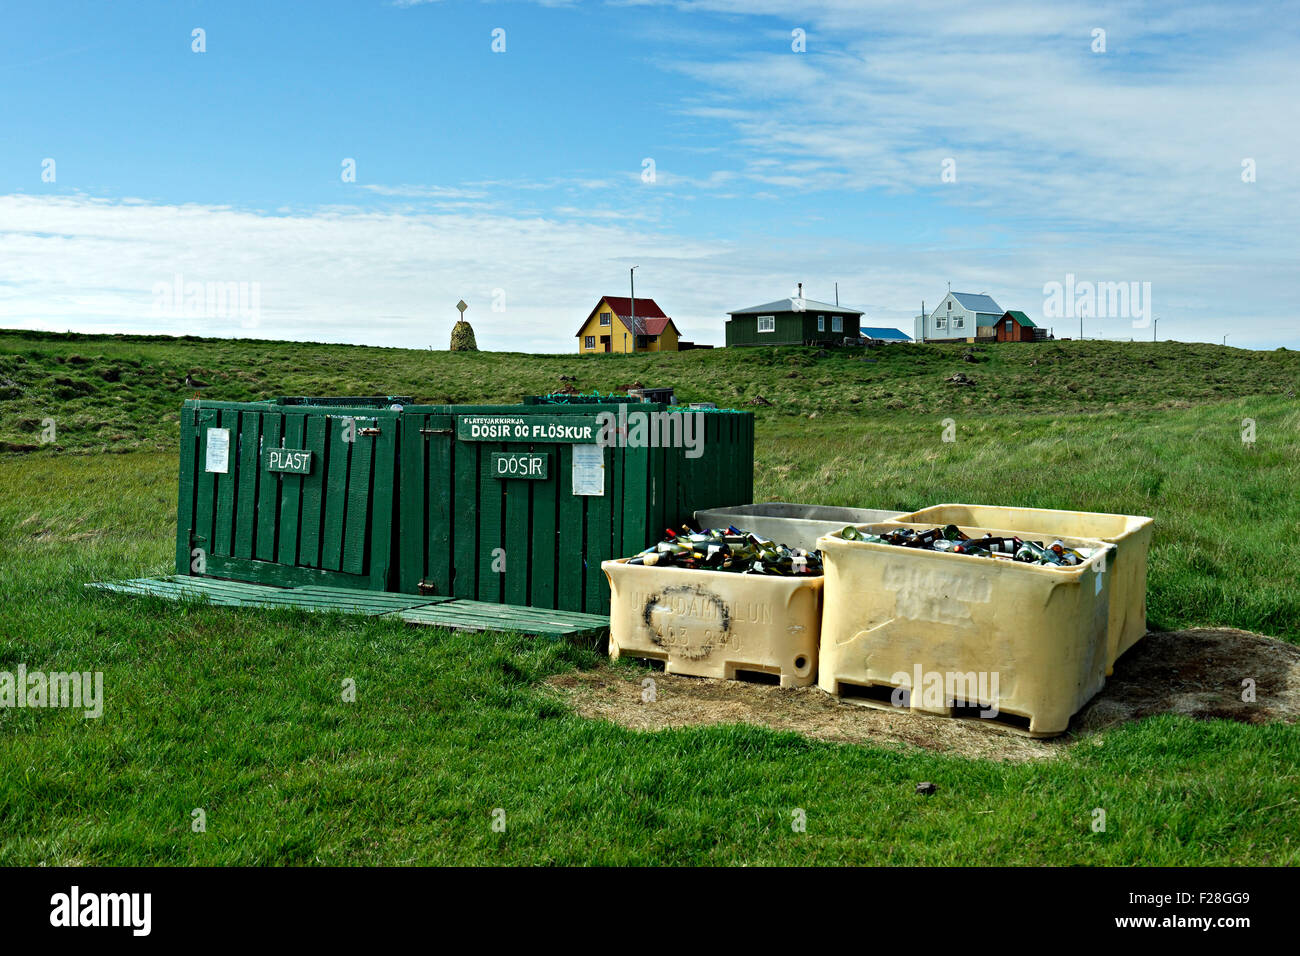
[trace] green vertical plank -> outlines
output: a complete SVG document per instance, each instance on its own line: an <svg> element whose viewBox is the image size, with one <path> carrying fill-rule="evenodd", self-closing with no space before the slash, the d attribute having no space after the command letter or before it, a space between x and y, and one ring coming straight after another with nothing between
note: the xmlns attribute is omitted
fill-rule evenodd
<svg viewBox="0 0 1300 956"><path fill-rule="evenodd" d="M679 530L682 523L689 516L683 515L683 506L684 490L679 477L679 464L684 454L683 449L676 447L661 449L665 464L665 488L667 497L666 512L666 524L675 531ZM685 475L681 475L680 479L684 479Z"/></svg>
<svg viewBox="0 0 1300 956"><path fill-rule="evenodd" d="M428 462L431 436L422 433L433 416L412 414L403 417L401 428L400 479L399 591L412 594L419 593L419 583L427 575L427 551L429 534L426 505L429 495Z"/></svg>
<svg viewBox="0 0 1300 956"><path fill-rule="evenodd" d="M217 500L212 553L224 556L232 555L235 515L235 492L240 464L239 445L240 431L239 424L240 412L236 409L222 409L218 412L219 426L230 432L229 452L226 472L215 475Z"/></svg>
<svg viewBox="0 0 1300 956"><path fill-rule="evenodd" d="M372 494L372 510L370 540L370 574L373 591L388 591L390 586L390 572L394 553L393 524L397 474L397 458L398 420L394 415L378 418L375 424L380 428L380 435L375 437Z"/></svg>
<svg viewBox="0 0 1300 956"><path fill-rule="evenodd" d="M279 515L279 482L271 473L261 472L261 463L259 459L260 478L258 492L258 509L254 558L273 562L276 553L275 549ZM263 414L262 451L281 446L281 416L279 412L269 411Z"/></svg>
<svg viewBox="0 0 1300 956"><path fill-rule="evenodd" d="M531 480L501 480L493 478L494 482L504 490L505 504L504 542L506 561L503 598L504 603L515 605L525 605L529 604L528 577L532 570L534 552L530 526L530 505L531 487L539 482ZM531 447L525 444L504 445L505 450L527 452Z"/></svg>
<svg viewBox="0 0 1300 956"><path fill-rule="evenodd" d="M491 476L491 452L504 450L506 445L494 443L480 443L479 458L479 502L478 509L479 521L478 578L478 601L502 603L504 590L504 574L492 569L498 557L493 552L504 546L504 483Z"/></svg>
<svg viewBox="0 0 1300 956"><path fill-rule="evenodd" d="M558 549L557 522L558 501L557 497L559 460L553 446L539 446L536 450L549 453L547 480L528 482L532 487L532 508L530 548L530 596L529 605L540 608L556 608L556 591L555 587Z"/></svg>
<svg viewBox="0 0 1300 956"><path fill-rule="evenodd" d="M355 444L344 440L345 429L352 420L346 416L328 416L326 441L327 455L327 472L325 488L321 565L322 569L338 571L342 568L343 548L350 457Z"/></svg>
<svg viewBox="0 0 1300 956"><path fill-rule="evenodd" d="M756 417L753 413L744 413L744 419L746 425L744 443L741 450L743 457L741 464L742 472L746 477L744 503L752 503L754 499L754 460Z"/></svg>
<svg viewBox="0 0 1300 956"><path fill-rule="evenodd" d="M215 409L204 408L199 411L199 434L198 457L196 464L197 486L195 512L194 546L202 548L206 555L212 555L215 523L215 474L206 470L206 450L207 432L209 428L218 427L219 416Z"/></svg>
<svg viewBox="0 0 1300 956"><path fill-rule="evenodd" d="M611 545L610 554L615 557L624 556L622 552L623 534L623 526L626 519L627 503L625 499L625 478L627 455L626 442L610 448L609 453L612 469L612 480L613 494L611 512Z"/></svg>
<svg viewBox="0 0 1300 956"><path fill-rule="evenodd" d="M325 456L327 423L325 415L315 414L307 419L306 427L305 448L311 452L311 471L302 480L302 513L300 529L298 564L310 567L320 567L323 492L326 479Z"/></svg>
<svg viewBox="0 0 1300 956"><path fill-rule="evenodd" d="M280 526L278 546L278 563L289 566L297 565L298 561L299 524L303 477L298 474L280 474ZM305 416L301 414L286 414L284 426L284 448L302 449L305 442Z"/></svg>
<svg viewBox="0 0 1300 956"><path fill-rule="evenodd" d="M481 443L455 441L453 470L455 509L453 513L454 532L452 593L459 598L474 599L478 591L479 549L478 530L478 467Z"/></svg>
<svg viewBox="0 0 1300 956"><path fill-rule="evenodd" d="M343 545L343 571L356 574L365 574L366 543L370 532L372 490L372 464L374 457L376 436L362 434L363 429L373 427L373 420L359 418L356 423L356 433L351 452L346 501L346 514Z"/></svg>
<svg viewBox="0 0 1300 956"><path fill-rule="evenodd" d="M669 524L668 505L670 498L666 483L666 462L667 450L650 448L650 465L651 485L654 504L655 523L652 532L656 539L663 537Z"/></svg>
<svg viewBox="0 0 1300 956"><path fill-rule="evenodd" d="M180 429L180 441L176 543L176 573L189 575L191 571L191 537L194 525L196 478L196 465L198 458L198 434L194 423L195 413L188 403L182 406Z"/></svg>
<svg viewBox="0 0 1300 956"><path fill-rule="evenodd" d="M620 556L630 556L642 550L651 543L649 535L650 507L647 495L647 475L649 455L649 448L628 448L624 458L623 497L624 518L623 523L623 537Z"/></svg>
<svg viewBox="0 0 1300 956"><path fill-rule="evenodd" d="M583 532L584 497L572 494L572 446L567 443L553 446L557 463L556 493L559 501L559 528L557 609L580 611L583 607L584 568L582 563L585 550Z"/></svg>
<svg viewBox="0 0 1300 956"><path fill-rule="evenodd" d="M455 530L452 517L459 504L453 470L453 455L458 453L454 438L450 433L452 420L449 415L432 416L430 427L441 431L428 437L428 476L420 492L427 497L427 539L425 546L427 578L440 594L452 594L452 560Z"/></svg>
<svg viewBox="0 0 1300 956"><path fill-rule="evenodd" d="M257 492L260 468L261 412L251 409L244 411L241 418L239 450L239 475L236 491L236 522L232 554L242 558L252 558L254 551L254 540L258 503Z"/></svg>
<svg viewBox="0 0 1300 956"><path fill-rule="evenodd" d="M612 449L607 448L602 450L604 462L604 495L587 497L587 534L586 538L584 611L591 613L607 613L609 609L608 596L608 587L600 567L601 562L610 558L612 543L612 520L611 516L613 491L612 484L613 469L611 465Z"/></svg>

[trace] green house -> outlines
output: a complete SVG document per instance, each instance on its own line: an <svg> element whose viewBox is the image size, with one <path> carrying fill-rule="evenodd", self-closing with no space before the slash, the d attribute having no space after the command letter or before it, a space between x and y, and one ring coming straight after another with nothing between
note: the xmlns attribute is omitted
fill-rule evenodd
<svg viewBox="0 0 1300 956"><path fill-rule="evenodd" d="M862 311L805 298L801 295L730 312L726 325L726 346L767 345L842 345L847 338L856 344L860 336Z"/></svg>

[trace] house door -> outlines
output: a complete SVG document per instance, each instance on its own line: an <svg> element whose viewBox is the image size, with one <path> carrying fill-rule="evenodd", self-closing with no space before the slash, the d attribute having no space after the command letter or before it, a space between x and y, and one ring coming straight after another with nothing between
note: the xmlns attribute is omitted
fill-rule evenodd
<svg viewBox="0 0 1300 956"><path fill-rule="evenodd" d="M608 353L611 351L611 337L608 335L599 336L603 352Z"/></svg>

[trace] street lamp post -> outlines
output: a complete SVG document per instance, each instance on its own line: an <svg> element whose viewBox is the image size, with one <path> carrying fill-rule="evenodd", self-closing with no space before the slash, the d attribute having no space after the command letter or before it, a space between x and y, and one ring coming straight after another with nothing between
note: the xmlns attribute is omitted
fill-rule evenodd
<svg viewBox="0 0 1300 956"><path fill-rule="evenodd" d="M635 270L639 266L634 266L629 269L631 300L631 322L634 339L632 347L634 352L636 347L635 330L635 297L634 274ZM625 334L625 355L626 353L626 332Z"/></svg>

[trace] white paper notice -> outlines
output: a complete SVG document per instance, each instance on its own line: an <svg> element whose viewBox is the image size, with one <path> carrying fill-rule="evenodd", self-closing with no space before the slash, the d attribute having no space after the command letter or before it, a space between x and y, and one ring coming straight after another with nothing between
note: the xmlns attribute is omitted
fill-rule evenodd
<svg viewBox="0 0 1300 956"><path fill-rule="evenodd" d="M206 432L206 453L205 468L206 472L228 473L230 434L229 429L219 428L208 428Z"/></svg>
<svg viewBox="0 0 1300 956"><path fill-rule="evenodd" d="M604 474L603 447L593 444L573 444L572 471L572 494L577 495L604 496Z"/></svg>

